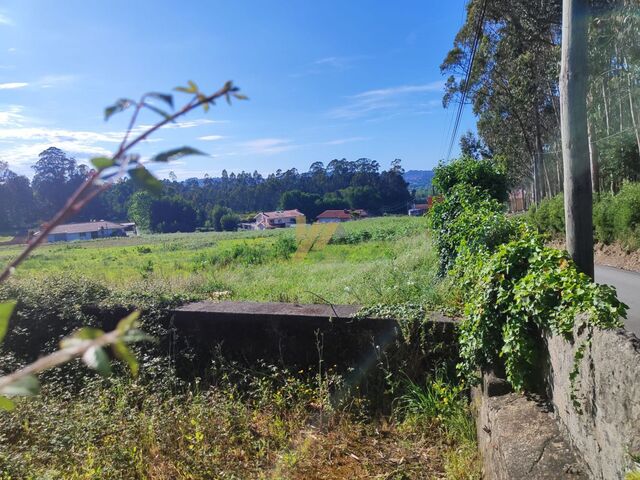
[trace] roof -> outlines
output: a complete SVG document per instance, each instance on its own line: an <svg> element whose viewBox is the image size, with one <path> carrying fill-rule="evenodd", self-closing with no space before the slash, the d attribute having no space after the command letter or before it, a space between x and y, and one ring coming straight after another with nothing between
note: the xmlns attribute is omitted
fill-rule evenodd
<svg viewBox="0 0 640 480"><path fill-rule="evenodd" d="M345 209L343 210L326 210L320 214L317 218L328 218L349 219L353 218L353 214L362 217L367 215L366 211L359 209L351 210Z"/></svg>
<svg viewBox="0 0 640 480"><path fill-rule="evenodd" d="M265 216L269 218L289 218L293 217L304 216L304 214L295 208L294 210L273 211L271 212L260 212Z"/></svg>
<svg viewBox="0 0 640 480"><path fill-rule="evenodd" d="M117 223L106 221L96 221L94 222L76 223L59 225L52 230L49 234L65 234L89 232L96 232L105 229L124 229L123 225Z"/></svg>

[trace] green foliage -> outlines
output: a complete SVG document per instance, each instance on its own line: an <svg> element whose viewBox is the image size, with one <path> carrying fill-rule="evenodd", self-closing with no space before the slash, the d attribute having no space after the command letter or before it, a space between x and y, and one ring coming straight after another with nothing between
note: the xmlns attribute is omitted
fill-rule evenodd
<svg viewBox="0 0 640 480"><path fill-rule="evenodd" d="M491 251L498 245L507 241L516 233L516 222L506 217L502 205L483 191L465 184L453 186L443 201L434 204L428 215L429 223L433 233L434 243L438 251L440 259L440 274L443 275L452 268L461 249L466 249L472 254Z"/></svg>
<svg viewBox="0 0 640 480"><path fill-rule="evenodd" d="M565 230L564 207L563 193L554 197L543 199L537 207L534 204L528 213L528 220L541 231L553 234L564 234Z"/></svg>
<svg viewBox="0 0 640 480"><path fill-rule="evenodd" d="M589 313L586 327L607 329L621 326L620 317L626 316L626 306L617 300L614 289L608 286L595 284L590 278L578 271L566 252L545 247L541 237L524 229L519 239L499 246L493 255L463 265L465 289L469 296L465 309L465 316L460 327L461 358L460 370L464 376L472 376L478 367L486 367L504 362L507 378L514 387L519 390L533 387L540 362L539 353L541 333L548 332L560 335L569 340L573 337L574 321L579 313Z"/></svg>
<svg viewBox="0 0 640 480"><path fill-rule="evenodd" d="M508 195L507 180L506 176L501 167L497 166L493 160L485 159L478 160L470 157L462 157L447 164L440 163L435 170L432 182L438 192L446 196L452 192L455 187L461 184L476 188L487 193L492 198L501 203L506 202Z"/></svg>
<svg viewBox="0 0 640 480"><path fill-rule="evenodd" d="M416 421L423 421L431 423L442 430L448 437L458 442L474 442L476 437L474 420L469 407L465 385L461 383L456 385L452 380L446 378L441 372L437 372L433 377L428 377L422 385L414 382L407 382L405 386L405 392L397 398L395 405L395 414Z"/></svg>
<svg viewBox="0 0 640 480"><path fill-rule="evenodd" d="M614 198L613 213L613 224L615 236L626 248L634 250L640 248L640 183L632 183L626 182L622 187L620 191Z"/></svg>
<svg viewBox="0 0 640 480"><path fill-rule="evenodd" d="M223 231L236 231L241 218L237 214L229 213L225 213L220 219L220 226Z"/></svg>
<svg viewBox="0 0 640 480"><path fill-rule="evenodd" d="M617 241L626 249L633 250L640 248L640 183L624 182L618 194L614 195L608 194L602 194L595 200L593 210L593 221L596 240L608 244ZM543 200L538 207L532 207L527 215L530 222L539 229L539 231L556 235L564 232L564 218L563 195L561 194L555 197Z"/></svg>

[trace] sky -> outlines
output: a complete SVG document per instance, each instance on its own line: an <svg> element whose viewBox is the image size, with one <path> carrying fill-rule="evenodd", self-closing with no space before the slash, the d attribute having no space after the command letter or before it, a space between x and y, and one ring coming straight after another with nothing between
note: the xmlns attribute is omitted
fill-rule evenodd
<svg viewBox="0 0 640 480"><path fill-rule="evenodd" d="M405 169L432 169L446 154L454 110L441 107L444 78L438 69L464 19L464 0L400 0L393 2L350 0L297 1L291 0L216 1L120 0L4 0L0 6L0 159L16 172L30 176L39 152L55 145L82 162L114 151L129 118L126 112L104 122L103 109L121 97L137 98L147 91L171 92L172 88L193 79L204 92L212 92L231 79L250 100L218 104L207 112L194 111L180 123L158 132L137 151L144 157L186 144L206 152L209 156L184 158L154 170L158 176L166 178L172 170L179 179L220 175L222 170L269 173L290 168L306 171L315 160L327 163L335 158L372 158L386 169L394 158L400 158ZM473 118L468 106L459 133L473 127ZM148 114L139 118L142 125L152 124L158 118ZM187 101L186 95L175 92L176 105Z"/></svg>

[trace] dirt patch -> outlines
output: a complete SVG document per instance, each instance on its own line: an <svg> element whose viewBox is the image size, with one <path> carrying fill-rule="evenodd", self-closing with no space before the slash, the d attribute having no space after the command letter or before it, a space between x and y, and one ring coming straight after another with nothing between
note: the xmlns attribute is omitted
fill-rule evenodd
<svg viewBox="0 0 640 480"><path fill-rule="evenodd" d="M594 255L595 263L599 265L603 265L631 271L640 272L640 250L632 251L627 250L617 243L607 245L598 242L594 247ZM547 244L551 247L561 249L565 249L565 242L559 239L554 239Z"/></svg>

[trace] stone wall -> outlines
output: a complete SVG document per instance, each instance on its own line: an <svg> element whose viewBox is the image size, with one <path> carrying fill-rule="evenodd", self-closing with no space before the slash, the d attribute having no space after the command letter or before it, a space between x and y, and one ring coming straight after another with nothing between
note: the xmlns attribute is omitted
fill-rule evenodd
<svg viewBox="0 0 640 480"><path fill-rule="evenodd" d="M636 467L632 458L640 453L640 340L634 335L623 330L607 331L594 331L591 342L586 346L584 358L580 362L578 374L573 383L579 408L575 406L571 397L572 387L570 375L574 365L575 350L588 338L586 332L577 330L573 333L576 339L572 344L560 337L550 335L547 339L549 356L547 372L548 394L561 428L578 452L589 469L591 479L623 479L626 472Z"/></svg>

